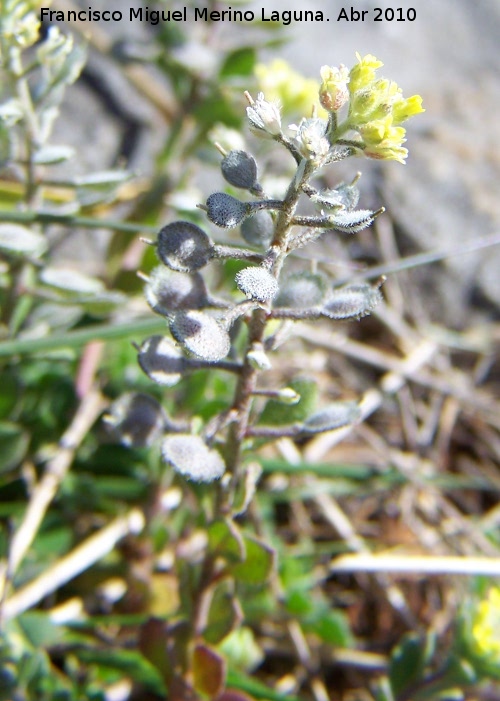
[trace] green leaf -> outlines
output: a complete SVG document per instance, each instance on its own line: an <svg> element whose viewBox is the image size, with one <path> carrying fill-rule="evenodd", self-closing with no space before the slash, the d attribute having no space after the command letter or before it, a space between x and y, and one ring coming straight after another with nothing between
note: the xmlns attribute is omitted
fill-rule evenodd
<svg viewBox="0 0 500 701"><path fill-rule="evenodd" d="M205 645L198 644L195 648L193 654L192 663L194 686L196 690L213 698L221 692L224 686L226 674L225 663L223 658L214 650Z"/></svg>
<svg viewBox="0 0 500 701"><path fill-rule="evenodd" d="M26 431L16 424L8 422L0 422L0 473L7 472L14 468L21 462L25 455L29 442L29 437Z"/></svg>
<svg viewBox="0 0 500 701"><path fill-rule="evenodd" d="M47 244L46 239L40 234L18 224L8 223L0 224L0 250L13 255L25 255L37 257L41 255L45 251Z"/></svg>
<svg viewBox="0 0 500 701"><path fill-rule="evenodd" d="M318 392L317 382L309 378L299 377L286 384L301 396L297 404L287 405L275 400L269 400L266 404L262 413L259 419L259 424L274 425L283 425L297 423L301 423L309 416L313 413L316 403Z"/></svg>
<svg viewBox="0 0 500 701"><path fill-rule="evenodd" d="M246 584L253 585L260 585L266 582L272 571L275 561L275 552L271 547L252 536L244 536L244 542L246 550L246 559L242 562L232 566L231 571L236 578Z"/></svg>
<svg viewBox="0 0 500 701"><path fill-rule="evenodd" d="M164 697L166 690L162 676L156 668L138 652L126 650L103 650L92 648L82 647L77 650L78 659L83 662L113 669L121 672L125 678L129 678L135 682L144 685L147 689Z"/></svg>
<svg viewBox="0 0 500 701"><path fill-rule="evenodd" d="M140 627L138 641L138 647L145 659L157 669L168 684L172 677L173 671L171 657L168 650L168 636L166 622L157 618L151 618Z"/></svg>
<svg viewBox="0 0 500 701"><path fill-rule="evenodd" d="M17 618L17 625L33 648L41 648L61 642L63 634L63 631L54 624L50 619L48 614L40 611L28 611Z"/></svg>
<svg viewBox="0 0 500 701"><path fill-rule="evenodd" d="M331 645L341 647L347 648L351 646L353 642L353 637L346 617L342 611L333 610L329 610L320 615L316 621L310 626L306 626L307 629L315 633L325 642Z"/></svg>
<svg viewBox="0 0 500 701"><path fill-rule="evenodd" d="M207 642L215 645L221 642L242 620L242 615L239 603L235 598L230 582L222 581L216 588L213 594L208 614L207 625L203 633L203 637Z"/></svg>
<svg viewBox="0 0 500 701"><path fill-rule="evenodd" d="M393 694L396 698L407 688L421 679L424 667L424 641L412 633L403 638L399 644L392 650L389 667L389 678Z"/></svg>
<svg viewBox="0 0 500 701"><path fill-rule="evenodd" d="M251 76L256 62L256 52L254 48L250 47L244 47L234 51L226 56L226 58L220 70L219 75L220 78L226 78L243 76L246 77Z"/></svg>
<svg viewBox="0 0 500 701"><path fill-rule="evenodd" d="M243 537L234 521L220 519L211 523L208 529L208 541L209 551L215 555L225 558L228 562L235 563L241 562L245 557L245 545Z"/></svg>

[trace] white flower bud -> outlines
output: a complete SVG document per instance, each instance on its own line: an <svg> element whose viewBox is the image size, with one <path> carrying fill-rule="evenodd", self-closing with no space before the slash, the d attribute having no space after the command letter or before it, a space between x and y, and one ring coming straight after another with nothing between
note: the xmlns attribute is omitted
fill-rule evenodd
<svg viewBox="0 0 500 701"><path fill-rule="evenodd" d="M265 351L262 343L254 343L251 349L247 354L248 361L253 368L262 371L271 369L272 367L271 363Z"/></svg>
<svg viewBox="0 0 500 701"><path fill-rule="evenodd" d="M320 164L324 160L330 149L330 143L326 137L326 133L328 126L328 121L317 118L313 118L309 119L303 118L298 125L290 125L290 129L296 132L294 141L301 155L316 164Z"/></svg>
<svg viewBox="0 0 500 701"><path fill-rule="evenodd" d="M259 137L276 136L281 133L281 117L279 108L276 104L268 102L264 99L264 95L261 91L254 102L247 94L247 99L251 100L251 105L246 108L247 115L252 133Z"/></svg>

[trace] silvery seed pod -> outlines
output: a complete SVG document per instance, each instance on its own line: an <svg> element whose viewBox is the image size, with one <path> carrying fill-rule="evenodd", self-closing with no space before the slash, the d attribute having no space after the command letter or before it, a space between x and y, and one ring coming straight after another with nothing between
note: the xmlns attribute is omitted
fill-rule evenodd
<svg viewBox="0 0 500 701"><path fill-rule="evenodd" d="M162 444L162 456L165 462L170 465L178 473L195 482L203 482L208 483L220 478L224 473L226 468L223 459L217 450L209 448L199 436L188 434L167 435Z"/></svg>
<svg viewBox="0 0 500 701"><path fill-rule="evenodd" d="M223 176L227 182L235 187L250 190L256 185L257 177L257 165L254 158L249 154L242 150L231 150L224 158L221 163L221 169Z"/></svg>
<svg viewBox="0 0 500 701"><path fill-rule="evenodd" d="M357 233L370 226L378 215L382 210L375 211L367 210L356 210L350 211L343 209L332 214L329 218L332 228L337 231L350 234Z"/></svg>
<svg viewBox="0 0 500 701"><path fill-rule="evenodd" d="M305 433L314 434L328 431L352 424L359 419L360 415L359 407L357 403L352 401L339 401L332 403L323 409L315 413L306 419L303 425L303 430Z"/></svg>
<svg viewBox="0 0 500 701"><path fill-rule="evenodd" d="M194 311L179 311L172 318L169 325L172 335L187 351L196 357L211 362L215 362L226 357L230 349L230 338L228 333L218 321L207 313Z"/></svg>
<svg viewBox="0 0 500 701"><path fill-rule="evenodd" d="M240 231L244 240L251 245L261 247L267 249L272 241L274 233L274 221L269 211L263 210L257 210L252 216L245 219L241 224Z"/></svg>
<svg viewBox="0 0 500 701"><path fill-rule="evenodd" d="M238 287L248 298L264 303L269 301L275 297L279 289L278 284L276 279L266 268L254 266L250 266L239 271L236 275L235 280Z"/></svg>
<svg viewBox="0 0 500 701"><path fill-rule="evenodd" d="M164 410L156 399L146 394L131 392L123 395L113 402L104 418L105 422L111 427L118 436L121 443L127 446L140 447L148 446L158 439L168 425L168 418Z"/></svg>
<svg viewBox="0 0 500 701"><path fill-rule="evenodd" d="M150 273L144 289L146 299L151 308L157 313L166 316L179 309L198 309L204 307L207 303L207 290L202 276L198 273L182 273L163 266L157 266Z"/></svg>
<svg viewBox="0 0 500 701"><path fill-rule="evenodd" d="M216 192L209 196L206 202L207 215L210 221L222 228L235 228L251 211L251 205L243 202L225 193Z"/></svg>
<svg viewBox="0 0 500 701"><path fill-rule="evenodd" d="M365 284L356 284L337 289L330 292L321 309L321 314L333 319L337 319L360 318L370 313L373 309L381 300L382 296L378 288Z"/></svg>
<svg viewBox="0 0 500 701"><path fill-rule="evenodd" d="M321 275L306 271L290 274L281 285L279 294L276 299L274 305L276 307L301 308L307 308L314 307L320 304L326 295L327 285L325 278Z"/></svg>
<svg viewBox="0 0 500 701"><path fill-rule="evenodd" d="M197 226L187 221L178 221L170 224L161 229L156 245L158 256L163 263L172 269L181 272L194 272L207 264L213 255L214 246L204 231Z"/></svg>
<svg viewBox="0 0 500 701"><path fill-rule="evenodd" d="M173 386L180 380L186 367L186 360L181 352L169 338L159 335L155 335L145 340L140 346L138 356L138 361L143 371L155 382L161 385L168 386Z"/></svg>

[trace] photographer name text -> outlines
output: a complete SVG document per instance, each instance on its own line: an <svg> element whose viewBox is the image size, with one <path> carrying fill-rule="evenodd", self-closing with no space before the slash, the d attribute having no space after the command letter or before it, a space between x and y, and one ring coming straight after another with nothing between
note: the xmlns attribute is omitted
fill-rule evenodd
<svg viewBox="0 0 500 701"><path fill-rule="evenodd" d="M412 8L373 8L369 10L359 10L353 6L345 6L335 11L335 16L329 16L322 11L304 10L273 10L262 8L259 13L249 10L235 10L230 7L225 10L210 10L205 7L184 7L174 10L151 10L147 7L143 8L129 8L127 12L119 10L94 10L91 6L86 10L54 10L47 7L40 7L40 17L41 21L119 22L125 21L134 22L145 22L154 25L162 23L195 21L196 22L231 22L240 23L263 22L276 22L285 25L307 22L395 22L416 21L416 10Z"/></svg>

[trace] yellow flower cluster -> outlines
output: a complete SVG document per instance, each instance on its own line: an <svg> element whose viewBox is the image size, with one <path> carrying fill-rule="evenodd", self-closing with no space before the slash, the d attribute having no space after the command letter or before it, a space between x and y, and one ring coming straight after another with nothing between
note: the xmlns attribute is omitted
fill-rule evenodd
<svg viewBox="0 0 500 701"><path fill-rule="evenodd" d="M424 111L422 104L422 98L418 95L414 95L409 98L404 98L401 90L395 82L384 79L377 79L376 70L384 64L368 53L364 58L357 54L358 62L349 73L348 87L350 95L348 126L359 133L363 141L365 155L372 158L398 161L404 163L408 152L402 145L405 141L405 129L400 125L411 117Z"/></svg>
<svg viewBox="0 0 500 701"><path fill-rule="evenodd" d="M31 46L37 41L39 32L40 22L36 11L39 6L39 2L32 0L3 0L0 10L0 31L2 35L2 41L0 44L5 46L12 45L16 45L22 49ZM0 47L0 59L5 60L6 58L1 55L1 45Z"/></svg>
<svg viewBox="0 0 500 701"><path fill-rule="evenodd" d="M263 92L267 101L277 101L280 105L284 114L292 116L305 115L310 116L313 106L318 106L318 88L316 80L306 78L292 69L284 59L276 59L268 64L257 64L254 69L258 84L259 91Z"/></svg>
<svg viewBox="0 0 500 701"><path fill-rule="evenodd" d="M472 639L477 653L482 657L488 658L488 661L493 662L500 668L500 587L492 587L488 592L487 597L479 603L472 622Z"/></svg>

